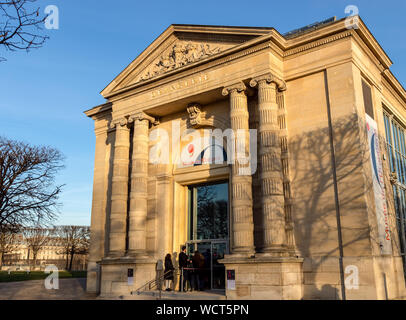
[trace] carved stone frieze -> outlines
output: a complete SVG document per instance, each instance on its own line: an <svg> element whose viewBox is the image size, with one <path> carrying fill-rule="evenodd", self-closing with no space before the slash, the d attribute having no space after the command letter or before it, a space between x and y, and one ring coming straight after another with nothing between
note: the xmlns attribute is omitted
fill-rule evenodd
<svg viewBox="0 0 406 320"><path fill-rule="evenodd" d="M176 43L168 49L145 70L142 73L136 82L147 80L159 75L197 61L218 53L224 50L224 48L205 43L199 43L188 41L182 41Z"/></svg>

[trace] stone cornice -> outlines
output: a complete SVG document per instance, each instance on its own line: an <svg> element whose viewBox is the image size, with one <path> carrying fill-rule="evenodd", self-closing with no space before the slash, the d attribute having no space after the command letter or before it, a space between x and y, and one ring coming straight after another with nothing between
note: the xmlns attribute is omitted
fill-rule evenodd
<svg viewBox="0 0 406 320"><path fill-rule="evenodd" d="M258 33L258 37L202 60L164 74L150 80L113 91L106 90L110 85L103 91L112 102L127 97L139 94L178 79L195 74L214 67L266 49L273 50L279 47L281 55L285 58L290 57L319 47L337 41L350 37L357 38L357 41L363 41L371 54L376 58L376 63L380 63L383 70L388 69L392 62L380 46L363 22L359 17L359 29L348 30L345 26L345 18L336 22L302 35L287 40L274 29L270 29L268 34L260 35L265 29ZM404 101L406 101L406 92L390 71L386 72L382 74L395 89ZM162 42L174 34L176 28L171 26L151 46L145 50L150 52L156 49ZM117 85L118 78L126 76L130 71L127 67L111 84ZM85 112L89 116L97 113L97 109L94 108ZM235 31L231 28L224 28L225 32L233 33ZM137 59L145 59L145 51ZM207 33L213 32L216 27L212 30L208 26ZM181 29L185 28L189 29L194 26L182 26Z"/></svg>
<svg viewBox="0 0 406 320"><path fill-rule="evenodd" d="M88 110L84 111L85 115L94 119L95 120L99 117L105 115L110 114L112 109L112 104L111 102L107 102L107 103L102 104L94 107Z"/></svg>
<svg viewBox="0 0 406 320"><path fill-rule="evenodd" d="M138 89L137 94L156 86L168 82L160 80L172 78L168 81L175 80L171 77L176 74L184 77L184 72L193 68L192 74L211 68L220 64L226 63L261 50L272 48L274 50L275 44L281 49L283 57L287 57L307 51L350 36L356 33L362 34L366 34L363 39L372 38L367 36L370 33L360 18L359 30L348 30L345 26L344 19L332 24L304 35L287 40L280 35L277 31L273 29L267 34L233 47L213 56L169 72L144 82L140 83L136 83L127 87L117 90L111 95L105 97L112 97L116 95L120 95L119 99L123 98L122 93ZM387 63L391 64L390 60L382 49L379 51L380 46L378 44L374 46L374 54L382 54L381 60ZM205 66L196 69L203 64ZM128 95L134 94L134 91Z"/></svg>
<svg viewBox="0 0 406 320"><path fill-rule="evenodd" d="M286 51L283 53L283 57L287 57L295 54L310 50L317 47L336 41L350 36L352 35L352 30L348 30L341 33L332 35L325 38L308 43L305 44Z"/></svg>
<svg viewBox="0 0 406 320"><path fill-rule="evenodd" d="M285 91L286 89L286 83L281 79L277 77L271 73L267 73L267 74L262 75L251 79L250 84L251 87L256 87L260 81L264 81L268 83L274 83L276 84L279 91Z"/></svg>
<svg viewBox="0 0 406 320"><path fill-rule="evenodd" d="M389 69L386 69L382 74L383 78L389 83L392 90L402 99L403 103L404 106L406 102L406 91L405 89L395 77Z"/></svg>

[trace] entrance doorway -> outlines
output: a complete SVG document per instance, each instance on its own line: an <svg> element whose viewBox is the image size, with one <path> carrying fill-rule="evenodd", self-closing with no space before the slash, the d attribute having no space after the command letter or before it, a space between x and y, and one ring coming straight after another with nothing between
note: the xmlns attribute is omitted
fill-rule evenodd
<svg viewBox="0 0 406 320"><path fill-rule="evenodd" d="M201 283L205 289L225 289L225 266L217 261L225 257L223 256L229 253L229 200L228 181L214 183L189 186L189 222L187 248L189 256L193 255L195 251L199 251L204 257L204 268L200 269Z"/></svg>

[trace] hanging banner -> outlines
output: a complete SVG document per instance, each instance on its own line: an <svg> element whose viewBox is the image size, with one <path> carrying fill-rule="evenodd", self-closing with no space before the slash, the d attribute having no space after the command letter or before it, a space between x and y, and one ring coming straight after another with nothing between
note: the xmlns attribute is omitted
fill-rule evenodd
<svg viewBox="0 0 406 320"><path fill-rule="evenodd" d="M382 157L379 145L377 123L365 113L366 119L366 124L368 139L368 143L370 150L371 168L372 172L374 196L378 227L378 232L381 254L391 254L392 252L389 225L389 220L387 208L385 190L383 173L382 162Z"/></svg>

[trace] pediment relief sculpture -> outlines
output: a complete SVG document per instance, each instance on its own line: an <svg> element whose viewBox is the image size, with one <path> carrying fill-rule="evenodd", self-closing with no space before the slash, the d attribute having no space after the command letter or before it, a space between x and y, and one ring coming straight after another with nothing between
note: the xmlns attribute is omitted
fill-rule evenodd
<svg viewBox="0 0 406 320"><path fill-rule="evenodd" d="M215 54L219 53L223 49L219 46L215 46L205 43L198 43L189 41L176 42L175 44L167 50L148 67L141 75L136 82L147 80L156 76L181 67Z"/></svg>

